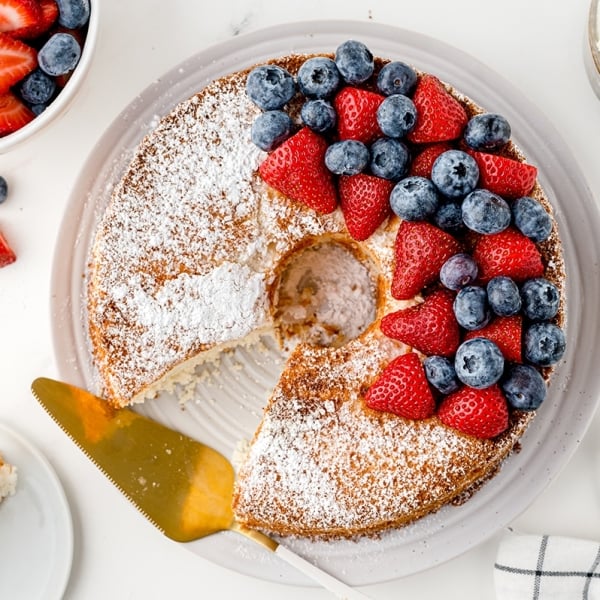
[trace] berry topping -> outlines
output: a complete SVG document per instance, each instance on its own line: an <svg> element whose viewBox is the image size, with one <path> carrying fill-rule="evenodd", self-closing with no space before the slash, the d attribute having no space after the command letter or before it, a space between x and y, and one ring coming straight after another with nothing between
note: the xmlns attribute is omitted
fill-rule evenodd
<svg viewBox="0 0 600 600"><path fill-rule="evenodd" d="M522 362L522 317L519 315L504 317L498 317L494 319L488 324L477 331L470 331L466 333L465 340L469 340L476 337L485 338L495 343L502 353L506 361L518 363Z"/></svg>
<svg viewBox="0 0 600 600"><path fill-rule="evenodd" d="M33 120L36 115L10 91L0 96L0 136L14 132Z"/></svg>
<svg viewBox="0 0 600 600"><path fill-rule="evenodd" d="M512 205L512 212L516 228L535 242L541 242L546 240L550 235L552 228L552 221L550 216L545 209L537 200L527 196L515 200Z"/></svg>
<svg viewBox="0 0 600 600"><path fill-rule="evenodd" d="M438 207L439 201L438 194L435 187L430 180L422 177L412 176L401 180L395 185L390 198L391 207L395 214L407 221L422 221L427 219L434 214Z"/></svg>
<svg viewBox="0 0 600 600"><path fill-rule="evenodd" d="M503 156L481 152L469 151L475 159L479 167L480 177L479 185L494 193L509 199L515 199L527 195L534 187L537 175L537 167Z"/></svg>
<svg viewBox="0 0 600 600"><path fill-rule="evenodd" d="M367 239L385 220L390 215L389 197L393 183L381 178L365 174L358 174L353 176L344 176L340 177L338 186L342 213L343 213L347 229L354 240L361 241Z"/></svg>
<svg viewBox="0 0 600 600"><path fill-rule="evenodd" d="M433 223L442 230L454 235L459 235L463 233L465 228L462 218L462 211L460 203L452 201L447 201L441 203L433 217Z"/></svg>
<svg viewBox="0 0 600 600"><path fill-rule="evenodd" d="M460 340L459 326L455 319L452 307L453 294L446 290L438 290L427 296L423 302L417 305L402 309L384 316L381 322L381 330L386 336L397 339L427 355L438 355L448 357L452 356L457 350Z"/></svg>
<svg viewBox="0 0 600 600"><path fill-rule="evenodd" d="M0 203L1 203L5 202L8 196L8 185L6 179L2 176L0 176Z"/></svg>
<svg viewBox="0 0 600 600"><path fill-rule="evenodd" d="M473 257L479 265L480 273L480 282L487 283L494 277L501 276L511 277L515 282L522 282L527 279L542 276L544 272L544 267L540 253L534 242L513 228L510 227L500 233L480 236L476 242L473 252Z"/></svg>
<svg viewBox="0 0 600 600"><path fill-rule="evenodd" d="M511 209L505 200L501 197L485 189L477 189L466 196L462 204L462 213L463 221L467 227L473 231L484 234L489 234L498 233L504 230L510 225L511 219Z"/></svg>
<svg viewBox="0 0 600 600"><path fill-rule="evenodd" d="M327 149L325 156L325 164L330 171L338 175L354 175L360 173L365 169L369 161L369 150L363 143L355 140L343 140L330 145Z"/></svg>
<svg viewBox="0 0 600 600"><path fill-rule="evenodd" d="M286 69L275 65L265 65L257 67L250 72L246 81L246 92L248 96L257 106L263 110L275 110L283 108L292 98L295 94L296 90L296 85L292 76Z"/></svg>
<svg viewBox="0 0 600 600"><path fill-rule="evenodd" d="M464 133L464 142L471 148L475 150L491 151L500 149L509 140L511 133L511 129L507 120L500 115L491 113L487 113L473 116L467 124Z"/></svg>
<svg viewBox="0 0 600 600"><path fill-rule="evenodd" d="M56 0L59 10L59 23L66 28L75 29L80 28L88 22L90 14L90 7L89 0Z"/></svg>
<svg viewBox="0 0 600 600"><path fill-rule="evenodd" d="M336 50L335 55L335 62L340 73L346 83L353 85L362 83L369 79L373 73L374 69L374 59L372 54L368 48L361 42L353 40L348 40L340 45Z"/></svg>
<svg viewBox="0 0 600 600"><path fill-rule="evenodd" d="M396 181L405 176L408 168L410 158L408 149L404 143L390 138L380 138L371 145L370 150L371 159L369 165L372 173L379 177Z"/></svg>
<svg viewBox="0 0 600 600"><path fill-rule="evenodd" d="M50 101L56 89L56 85L55 80L40 69L36 69L25 77L19 86L19 92L22 98L31 105L45 104Z"/></svg>
<svg viewBox="0 0 600 600"><path fill-rule="evenodd" d="M446 142L439 142L441 143L432 144L426 147L415 156L412 161L409 174L430 178L433 165L435 161L442 153L452 149L452 146Z"/></svg>
<svg viewBox="0 0 600 600"><path fill-rule="evenodd" d="M453 199L461 198L473 191L477 184L479 177L479 170L474 159L464 152L459 150L449 150L440 154L436 159L433 164L431 172L431 179L440 192L448 198Z"/></svg>
<svg viewBox="0 0 600 600"><path fill-rule="evenodd" d="M338 134L340 139L354 139L369 145L382 135L377 120L377 109L385 97L363 89L352 87L346 87L336 95L334 105L338 115Z"/></svg>
<svg viewBox="0 0 600 600"><path fill-rule="evenodd" d="M327 148L327 142L320 136L308 128L304 127L269 154L260 166L259 171L263 180L284 195L293 200L300 202L321 213L333 212L337 205L337 193L330 171L326 168L324 159Z"/></svg>
<svg viewBox="0 0 600 600"><path fill-rule="evenodd" d="M417 125L408 136L409 140L415 143L425 143L438 142L457 139L461 136L468 119L465 109L447 90L438 78L432 75L423 75L419 80L412 99L418 111Z"/></svg>
<svg viewBox="0 0 600 600"><path fill-rule="evenodd" d="M366 405L373 409L392 413L408 419L423 419L432 416L435 410L435 402L427 381L423 367L417 354L411 352L395 358L384 370L365 395Z"/></svg>
<svg viewBox="0 0 600 600"><path fill-rule="evenodd" d="M49 75L56 76L67 74L74 69L78 62L81 54L81 48L74 36L68 33L57 33L52 35L40 50L38 54L39 65L42 70Z"/></svg>
<svg viewBox="0 0 600 600"><path fill-rule="evenodd" d="M251 138L254 144L265 151L270 151L277 147L291 135L293 124L291 119L285 111L265 111L259 115L252 124L251 133Z"/></svg>
<svg viewBox="0 0 600 600"><path fill-rule="evenodd" d="M483 439L495 438L508 428L509 420L507 403L499 387L495 385L485 389L477 389L465 387L446 397L440 406L438 412L438 416L442 423L466 434Z"/></svg>
<svg viewBox="0 0 600 600"><path fill-rule="evenodd" d="M441 268L448 258L462 250L459 242L449 234L429 223L420 221L414 222L403 221L399 227L395 243L395 266L391 291L393 296L398 299L411 299L426 286L437 280Z"/></svg>
<svg viewBox="0 0 600 600"><path fill-rule="evenodd" d="M35 0L3 0L0 3L0 32L8 32L12 35L20 30L24 30L36 24L40 17L40 8L38 4Z"/></svg>
<svg viewBox="0 0 600 600"><path fill-rule="evenodd" d="M417 111L415 106L411 99L406 96L400 94L396 94L385 98L378 108L377 113L377 121L382 132L387 136L394 138L400 138L406 136L415 127L417 116Z"/></svg>
<svg viewBox="0 0 600 600"><path fill-rule="evenodd" d="M460 326L469 331L479 330L487 324L491 318L491 313L488 306L486 289L473 285L469 285L460 289L455 298L453 306L456 318Z"/></svg>
<svg viewBox="0 0 600 600"><path fill-rule="evenodd" d="M525 333L523 350L525 359L534 364L543 367L547 367L555 364L561 359L565 351L566 343L564 333L558 326L547 322L535 323L528 328Z"/></svg>
<svg viewBox="0 0 600 600"><path fill-rule="evenodd" d="M478 273L478 267L476 263L469 254L459 253L449 258L442 266L440 272L440 280L443 285L449 289L457 291L466 286L471 284L476 280Z"/></svg>
<svg viewBox="0 0 600 600"><path fill-rule="evenodd" d="M521 293L523 313L530 319L535 321L548 320L552 319L558 313L560 302L560 294L556 286L551 282L544 278L535 278L526 281L521 288Z"/></svg>
<svg viewBox="0 0 600 600"><path fill-rule="evenodd" d="M534 368L528 365L513 365L509 367L508 372L501 382L500 386L510 406L516 409L527 411L536 410L541 404L545 398L546 394L546 386L543 378L539 372Z"/></svg>
<svg viewBox="0 0 600 600"><path fill-rule="evenodd" d="M484 389L498 382L504 370L504 358L498 346L488 338L476 337L462 343L457 350L455 358L455 368L457 376L464 384L477 389Z"/></svg>
<svg viewBox="0 0 600 600"><path fill-rule="evenodd" d="M58 5L55 0L39 0L38 2L40 11L37 20L30 25L10 32L11 35L20 39L31 39L36 38L48 31L57 20L59 13Z"/></svg>
<svg viewBox="0 0 600 600"><path fill-rule="evenodd" d="M520 293L518 286L511 278L503 276L498 276L491 279L487 284L488 303L495 314L501 316L509 316L519 314L522 305Z"/></svg>
<svg viewBox="0 0 600 600"><path fill-rule="evenodd" d="M301 92L308 98L314 98L323 99L331 97L337 90L340 85L341 79L339 71L335 62L329 58L325 57L315 57L309 59L303 63L298 72L297 77L298 86Z"/></svg>
<svg viewBox="0 0 600 600"><path fill-rule="evenodd" d="M0 267L4 267L16 261L16 256L13 250L11 249L1 232L0 234Z"/></svg>
<svg viewBox="0 0 600 600"><path fill-rule="evenodd" d="M431 385L443 394L449 394L458 390L461 385L457 377L453 362L446 357L438 356L430 356L425 359L423 364L427 379Z"/></svg>
<svg viewBox="0 0 600 600"><path fill-rule="evenodd" d="M324 133L333 129L337 122L337 116L335 110L330 102L322 99L310 100L304 103L301 110L301 118L304 124L311 128L314 131L318 133Z"/></svg>
<svg viewBox="0 0 600 600"><path fill-rule="evenodd" d="M37 65L36 51L26 44L4 33L0 33L0 94L7 93L12 86L35 69Z"/></svg>
<svg viewBox="0 0 600 600"><path fill-rule="evenodd" d="M414 69L405 63L400 61L394 61L386 64L380 71L377 78L377 89L383 94L387 96L398 94L409 95L415 87L417 82L417 75Z"/></svg>

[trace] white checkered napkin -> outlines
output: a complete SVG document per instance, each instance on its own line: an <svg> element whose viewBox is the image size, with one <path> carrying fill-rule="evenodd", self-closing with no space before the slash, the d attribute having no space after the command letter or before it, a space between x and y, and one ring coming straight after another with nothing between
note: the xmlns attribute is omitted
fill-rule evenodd
<svg viewBox="0 0 600 600"><path fill-rule="evenodd" d="M600 600L600 544L593 541L556 536L540 535L523 535L511 534L502 539L498 549L497 560L494 566L494 576L497 600Z"/></svg>

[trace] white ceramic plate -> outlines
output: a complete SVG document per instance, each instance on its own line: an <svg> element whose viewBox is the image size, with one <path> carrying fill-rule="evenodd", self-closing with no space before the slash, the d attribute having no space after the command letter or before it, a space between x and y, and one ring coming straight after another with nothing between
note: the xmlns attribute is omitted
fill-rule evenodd
<svg viewBox="0 0 600 600"><path fill-rule="evenodd" d="M598 322L597 299L600 295L599 239L600 221L594 202L575 161L551 124L509 83L470 56L426 36L374 23L328 21L283 25L236 38L191 57L140 94L106 132L89 157L76 184L58 238L52 284L52 303L55 350L61 376L72 383L95 389L94 370L87 347L83 301L85 288L84 275L89 245L112 188L142 136L156 125L157 118L217 77L273 57L296 52L332 52L344 39L361 39L379 56L403 60L441 77L488 110L504 114L512 125L514 139L540 171L540 179L554 205L566 254L568 313L568 351L552 382L548 397L523 442L523 450L509 459L500 473L468 502L458 508L450 506L410 526L373 540L330 542L288 540L289 547L354 585L381 582L419 571L465 552L498 531L523 511L556 475L577 447L597 404L600 374L593 361ZM170 395L145 405L139 410L232 456L239 439L251 437L272 384L277 379L281 358L273 344L252 350L241 350L225 358L219 371L211 370L210 377L193 391L193 399L182 408ZM240 572L278 582L308 584L306 579L246 540L227 532L188 545L191 550L207 559Z"/></svg>
<svg viewBox="0 0 600 600"><path fill-rule="evenodd" d="M17 490L14 496L7 497L0 505L0 598L23 598L29 600L58 600L62 597L70 575L73 550L73 531L70 510L59 480L52 467L41 453L30 443L17 433L0 423L0 449L6 461L16 466L18 470Z"/></svg>

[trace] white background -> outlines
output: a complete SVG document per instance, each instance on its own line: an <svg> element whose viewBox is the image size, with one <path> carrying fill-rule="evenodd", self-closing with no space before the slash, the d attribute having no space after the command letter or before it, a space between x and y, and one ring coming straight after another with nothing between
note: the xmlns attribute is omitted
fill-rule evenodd
<svg viewBox="0 0 600 600"><path fill-rule="evenodd" d="M66 599L251 598L306 598L308 589L270 583L243 576L210 563L162 537L104 479L40 409L28 391L31 381L39 375L56 376L50 336L49 296L52 255L63 212L78 171L101 134L123 108L152 81L190 55L230 36L293 20L340 19L372 20L416 31L439 39L472 55L514 83L552 121L578 161L596 198L600 190L600 104L589 84L583 62L588 0L394 0L327 2L312 0L295 3L272 0L223 0L213 3L185 0L103 0L97 49L88 78L68 112L38 135L35 140L0 156L0 173L9 181L10 197L0 208L0 227L19 257L15 264L0 271L0 420L22 433L42 450L59 474L70 503L75 527L75 555ZM600 539L600 419L597 415L574 457L550 486L513 525L517 530ZM500 533L477 548L439 567L399 580L361 589L374 599L433 598L476 600L494 597L492 571ZM309 590L315 600L331 596L320 589Z"/></svg>

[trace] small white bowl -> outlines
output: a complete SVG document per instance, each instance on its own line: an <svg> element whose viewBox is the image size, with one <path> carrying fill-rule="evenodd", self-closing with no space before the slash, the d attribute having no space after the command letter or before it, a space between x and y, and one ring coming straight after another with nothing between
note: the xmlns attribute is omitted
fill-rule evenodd
<svg viewBox="0 0 600 600"><path fill-rule="evenodd" d="M16 131L0 138L0 154L5 153L31 138L57 117L64 113L74 98L84 78L88 72L97 41L99 18L99 6L102 0L90 0L90 16L86 38L82 50L80 59L71 76L65 86L47 108L29 123Z"/></svg>

